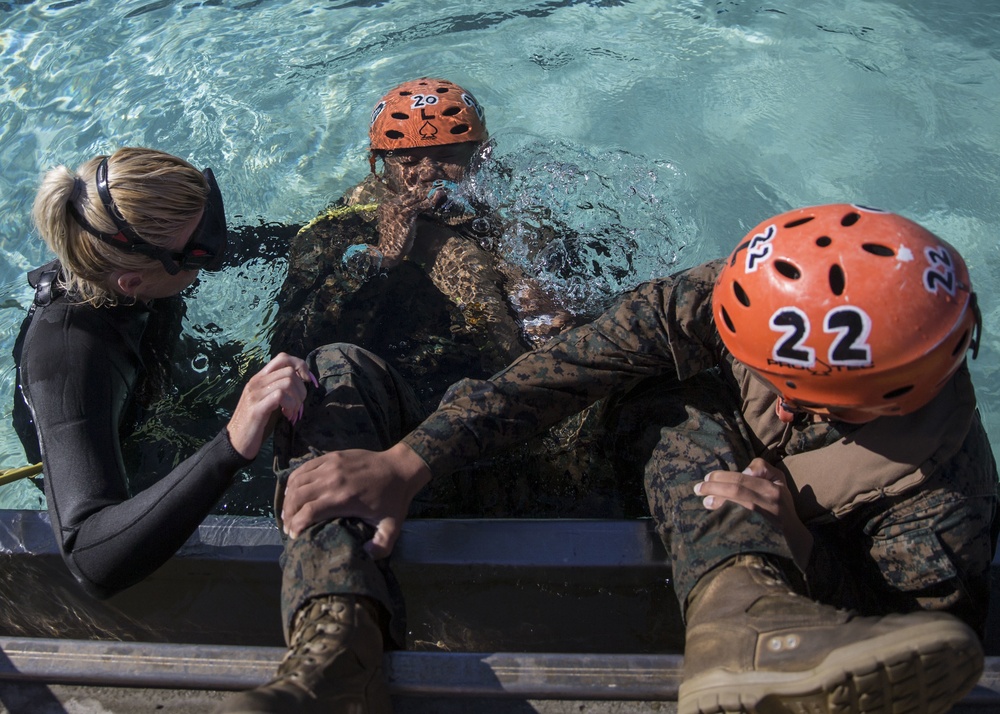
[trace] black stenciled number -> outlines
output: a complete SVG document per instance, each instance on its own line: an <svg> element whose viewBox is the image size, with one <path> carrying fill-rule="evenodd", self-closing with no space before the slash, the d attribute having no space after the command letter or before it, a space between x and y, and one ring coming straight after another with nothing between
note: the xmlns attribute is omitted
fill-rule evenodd
<svg viewBox="0 0 1000 714"><path fill-rule="evenodd" d="M863 311L851 305L832 309L824 319L824 332L837 334L830 349L829 360L832 365L863 366L871 363L871 349L867 341L871 327L870 317Z"/></svg>
<svg viewBox="0 0 1000 714"><path fill-rule="evenodd" d="M437 103L438 99L437 95L431 95L415 94L412 98L412 108L418 108L433 105Z"/></svg>
<svg viewBox="0 0 1000 714"><path fill-rule="evenodd" d="M929 292L937 293L940 286L950 295L954 295L955 285L955 279L952 261L948 252L943 248L936 249L927 247L925 254L931 265L924 272L924 281L925 287ZM935 266L943 266L944 272L938 271Z"/></svg>
<svg viewBox="0 0 1000 714"><path fill-rule="evenodd" d="M824 332L836 335L830 348L828 362L835 366L866 366L871 364L871 350L868 340L871 329L871 318L862 310L853 306L842 306L830 310L824 318ZM784 307L774 313L769 323L772 330L783 333L774 346L773 356L776 361L810 367L815 366L815 350L805 344L809 336L811 327L808 316L796 307Z"/></svg>
<svg viewBox="0 0 1000 714"><path fill-rule="evenodd" d="M783 333L776 344L773 353L774 358L778 361L809 366L813 366L815 362L815 349L802 345L809 334L809 322L807 316L799 309L792 307L786 307L775 312L771 318L770 325L773 330Z"/></svg>
<svg viewBox="0 0 1000 714"><path fill-rule="evenodd" d="M770 255L773 249L771 243L771 241L776 233L776 229L774 225L769 225L764 233L755 235L751 240L747 249L746 265L745 269L748 273L756 271L759 262L766 260Z"/></svg>

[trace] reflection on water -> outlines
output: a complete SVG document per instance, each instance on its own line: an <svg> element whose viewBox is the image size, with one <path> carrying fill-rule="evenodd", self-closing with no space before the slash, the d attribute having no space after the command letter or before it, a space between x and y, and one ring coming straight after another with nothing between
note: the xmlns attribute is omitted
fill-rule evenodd
<svg viewBox="0 0 1000 714"><path fill-rule="evenodd" d="M598 158L552 142L506 140L501 131L495 151L458 191L494 215L499 229L479 236L489 250L501 253L539 279L572 312L583 317L596 315L618 291L670 270L684 247L680 222L661 210L662 195L668 194L675 174L670 165L654 166L622 151ZM643 513L639 482L622 483L604 468L595 468L594 444L581 445L579 459L569 452L576 433L566 426L564 442L556 431L545 440L546 468L528 452L496 456L473 473L456 473L436 495L437 507L424 515L439 517L583 517L620 517ZM163 399L152 406L126 446L126 461L135 491L160 478L213 434L235 405L242 382L265 362L270 323L265 320L256 344L225 342L216 324L188 324L180 342L169 341L158 349L171 355L171 382ZM274 482L270 477L271 452L266 451L222 500L214 512L232 515L265 515L270 513ZM246 229L240 240L242 265L264 258L283 268L291 228ZM417 329L397 336L391 326L383 326L379 341L405 340L408 355L418 351L423 332ZM465 375L455 370L447 380L427 379L435 389L427 404L435 404L448 384ZM187 315L208 301L199 285L197 298L187 302ZM399 324L409 324L415 316L409 313L398 317ZM275 283L284 277L280 269L274 269L270 278ZM600 173L611 162L617 167L614 175ZM391 347L375 350L391 360ZM246 284L229 279L231 289ZM426 344L427 351L439 349L435 342ZM636 238L645 229L646 241ZM413 370L400 366L405 376ZM419 395L424 385L414 384Z"/></svg>
<svg viewBox="0 0 1000 714"><path fill-rule="evenodd" d="M3 553L0 557L0 596L5 604L0 621L0 630L5 636L43 638L120 639L124 631L131 633L131 640L156 641L161 638L147 625L111 604L81 598L81 590L66 578L53 578L52 567L65 568L58 556L28 557Z"/></svg>
<svg viewBox="0 0 1000 714"><path fill-rule="evenodd" d="M509 219L500 247L545 277L581 310L597 309L612 293L654 275L720 255L761 218L792 207L847 200L892 209L923 223L964 252L979 293L987 333L973 373L989 434L1000 439L1000 272L995 236L1000 232L1000 32L1000 6L968 0L924 0L903 4L885 0L650 2L646 0L498 0L487 7L451 0L444 2L240 2L185 3L80 1L0 3L0 251L0 405L10 405L13 379L9 350L30 295L22 275L46 256L27 219L41 172L61 162L72 166L121 145L156 146L214 168L226 197L231 226L243 226L275 250L254 252L196 287L185 320L187 376L143 428L165 447L146 458L150 477L178 457L170 443L192 445L220 427L238 391L231 382L264 361L275 294L284 274L283 241L273 231L305 222L366 174L366 129L374 99L404 78L441 74L472 88L486 110L497 158L468 189ZM257 462L221 508L262 512L270 506L267 456ZM542 250L530 250L519 232L544 221L561 223L566 230ZM20 482L0 489L0 505L39 508L38 489ZM10 428L0 428L0 466L21 466L23 456Z"/></svg>

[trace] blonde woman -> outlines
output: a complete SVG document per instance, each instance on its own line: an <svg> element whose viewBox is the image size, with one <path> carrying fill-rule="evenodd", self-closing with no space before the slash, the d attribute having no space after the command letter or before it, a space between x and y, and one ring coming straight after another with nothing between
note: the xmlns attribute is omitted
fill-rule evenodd
<svg viewBox="0 0 1000 714"><path fill-rule="evenodd" d="M248 381L227 425L212 439L160 480L132 496L121 454L121 434L130 428L144 379L167 355L148 349L159 304L191 285L201 270L219 269L226 247L226 222L221 194L210 168L201 171L182 159L146 148L122 148L110 156L96 156L74 172L62 165L45 174L33 207L34 225L57 259L28 274L36 294L14 349L19 381L15 399L15 424L29 458L43 461L47 502L55 536L67 565L85 590L96 597L107 597L138 582L164 563L188 538L230 484L235 473L255 458L277 412L297 420L311 376L303 360L281 353Z"/></svg>

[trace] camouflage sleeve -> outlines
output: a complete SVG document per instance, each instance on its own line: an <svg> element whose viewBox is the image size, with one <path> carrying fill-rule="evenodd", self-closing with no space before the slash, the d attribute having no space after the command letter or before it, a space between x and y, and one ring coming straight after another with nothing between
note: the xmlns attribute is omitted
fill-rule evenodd
<svg viewBox="0 0 1000 714"><path fill-rule="evenodd" d="M679 381L716 365L722 357L721 341L711 319L711 292L720 264L712 263L644 284L621 297L614 306L591 323L563 333L541 348L526 354L489 380L462 380L449 388L437 410L403 440L425 460L435 475L443 475L503 447L515 444L639 379L656 376Z"/></svg>
<svg viewBox="0 0 1000 714"><path fill-rule="evenodd" d="M338 340L336 330L343 305L366 282L346 269L343 260L345 253L352 245L375 242L375 204L344 206L337 203L301 229L292 241L286 277L276 299L277 313L271 331L271 355L283 351L303 358L315 347Z"/></svg>

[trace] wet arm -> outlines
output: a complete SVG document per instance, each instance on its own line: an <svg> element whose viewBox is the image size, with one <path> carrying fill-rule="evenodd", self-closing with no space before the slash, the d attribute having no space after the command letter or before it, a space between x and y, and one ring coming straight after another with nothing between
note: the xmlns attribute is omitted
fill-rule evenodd
<svg viewBox="0 0 1000 714"><path fill-rule="evenodd" d="M113 350L111 334L89 336L83 331L59 324L42 324L25 346L22 380L35 419L43 454L47 501L54 532L63 557L83 587L95 597L106 597L141 580L165 562L187 540L231 482L234 473L249 462L234 451L226 434L222 433L148 489L129 499L117 425L136 378L137 363L123 350Z"/></svg>
<svg viewBox="0 0 1000 714"><path fill-rule="evenodd" d="M498 260L497 269L503 276L508 301L516 314L524 332L536 346L545 340L580 323L570 312L560 305L551 291L542 285L540 281L524 272L519 266L503 260Z"/></svg>
<svg viewBox="0 0 1000 714"><path fill-rule="evenodd" d="M403 441L421 457L435 475L449 472L503 446L516 443L637 379L656 375L679 380L717 364L721 353L721 343L711 321L711 290L718 267L711 265L645 284L622 297L613 307L591 323L561 334L543 347L525 355L490 380L464 380L451 387L436 411Z"/></svg>

